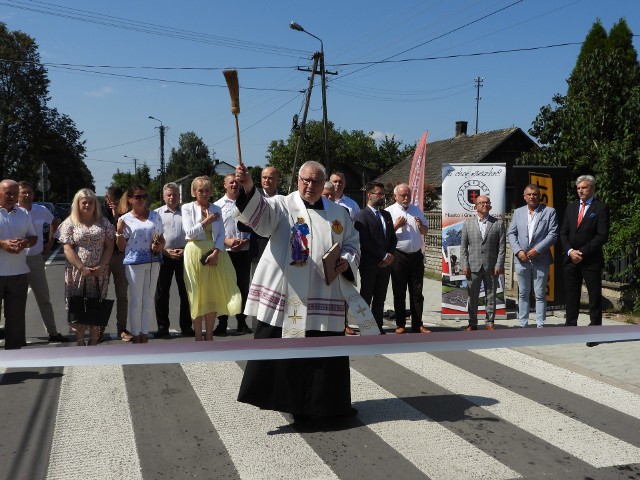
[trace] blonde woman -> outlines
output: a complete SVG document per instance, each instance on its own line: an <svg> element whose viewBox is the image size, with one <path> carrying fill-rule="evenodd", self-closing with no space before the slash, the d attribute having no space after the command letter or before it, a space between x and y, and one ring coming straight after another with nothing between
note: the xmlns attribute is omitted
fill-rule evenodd
<svg viewBox="0 0 640 480"><path fill-rule="evenodd" d="M125 193L121 199L120 211L127 212L118 219L116 231L116 240L118 248L125 253L123 262L129 287L128 315L134 343L148 343L148 334L151 321L155 319L155 309L154 296L159 274L159 264L162 260L161 252L164 247L163 226L162 220L158 212L148 209L148 195L146 189L139 185L132 185Z"/></svg>
<svg viewBox="0 0 640 480"><path fill-rule="evenodd" d="M185 284L188 294L196 341L203 341L202 324L204 318L205 328L204 340L213 341L213 327L217 314L232 315L240 313L242 300L240 292L236 284L236 277L234 268L224 246L225 234L221 208L209 202L212 192L210 179L205 176L194 178L191 187L191 194L197 200L182 206L183 225L187 241L184 253L184 266Z"/></svg>
<svg viewBox="0 0 640 480"><path fill-rule="evenodd" d="M95 193L89 189L81 189L74 195L70 215L58 228L59 240L64 246L64 252L67 260L65 270L65 300L68 309L69 297L77 295L82 295L85 290L88 297L97 296L104 299L107 295L109 279L109 263L114 247L114 228L108 220L102 216ZM85 331L89 329L89 345L97 345L100 334L100 326L75 324L77 345L85 346Z"/></svg>

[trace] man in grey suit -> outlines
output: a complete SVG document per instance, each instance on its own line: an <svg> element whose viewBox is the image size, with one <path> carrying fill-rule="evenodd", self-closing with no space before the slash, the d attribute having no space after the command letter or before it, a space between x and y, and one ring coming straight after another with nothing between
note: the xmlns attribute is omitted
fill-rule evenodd
<svg viewBox="0 0 640 480"><path fill-rule="evenodd" d="M506 250L506 238L504 225L502 221L490 215L491 203L488 196L482 195L477 197L475 207L477 214L476 218L467 219L463 224L462 232L460 265L468 283L468 304L469 324L464 331L477 330L478 324L477 316L478 300L481 282L484 284L486 305L486 330L494 330L495 310L495 297L497 286L497 276L504 273L504 266Z"/></svg>
<svg viewBox="0 0 640 480"><path fill-rule="evenodd" d="M554 262L550 249L556 243L558 229L555 209L540 203L541 196L539 186L534 184L528 184L524 190L524 198L526 205L515 210L507 233L510 244L515 257L515 268L518 284L518 315L520 326L525 328L528 324L530 305L530 296L532 284L536 301L536 322L538 328L543 328L546 316L546 292L549 273L549 266Z"/></svg>

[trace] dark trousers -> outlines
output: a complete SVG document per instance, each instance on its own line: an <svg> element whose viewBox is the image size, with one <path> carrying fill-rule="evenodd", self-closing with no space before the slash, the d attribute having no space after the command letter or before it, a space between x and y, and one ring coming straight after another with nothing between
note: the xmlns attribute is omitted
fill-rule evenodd
<svg viewBox="0 0 640 480"><path fill-rule="evenodd" d="M382 329L383 325L383 316L384 304L386 297L391 271L391 267L379 268L375 263L367 262L365 263L361 262L360 267L360 281L361 283L360 294L370 307L374 318L378 326Z"/></svg>
<svg viewBox="0 0 640 480"><path fill-rule="evenodd" d="M586 285L589 299L589 305L590 325L602 325L602 282L600 269L582 269L579 264L570 264L563 267L566 302L566 319L565 324L569 326L576 326L578 321L582 283L584 279Z"/></svg>
<svg viewBox="0 0 640 480"><path fill-rule="evenodd" d="M164 328L168 329L170 325L169 310L170 290L172 279L175 276L177 286L180 299L180 311L179 322L181 331L189 331L192 327L192 321L190 314L189 302L184 280L184 262L182 258L178 259L174 259L164 256L160 269L157 285L154 298L157 323L159 329Z"/></svg>
<svg viewBox="0 0 640 480"><path fill-rule="evenodd" d="M28 286L28 274L19 274L21 275L0 276L0 297L4 306L5 328L5 350L14 349L20 349L25 342L26 333L25 326L25 313L27 300Z"/></svg>
<svg viewBox="0 0 640 480"><path fill-rule="evenodd" d="M394 260L391 265L391 275L394 300L394 309L396 317L396 323L397 327L406 328L406 293L408 287L411 318L411 324L412 331L419 331L420 327L423 326L422 318L424 298L422 292L423 286L424 264L424 256L420 250L409 254L397 250L394 254Z"/></svg>
<svg viewBox="0 0 640 480"><path fill-rule="evenodd" d="M240 291L242 300L242 309L244 309L248 295L250 279L251 261L250 263L249 250L245 251L237 251L239 252L228 251L230 257L236 273L237 285ZM238 329L246 325L246 315L243 313L239 313L235 315L238 322ZM219 316L220 323L226 325L228 320L228 314Z"/></svg>

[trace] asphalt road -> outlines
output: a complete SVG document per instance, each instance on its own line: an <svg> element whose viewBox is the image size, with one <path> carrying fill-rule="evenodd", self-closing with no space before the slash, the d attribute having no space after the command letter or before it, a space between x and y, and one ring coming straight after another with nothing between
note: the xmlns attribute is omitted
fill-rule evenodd
<svg viewBox="0 0 640 480"><path fill-rule="evenodd" d="M640 479L640 376L632 372L628 377L616 370L612 356L638 359L637 344L605 345L592 349L577 345L555 350L495 349L428 354L424 353L355 357L351 359L352 399L360 414L353 419L296 426L281 414L259 410L235 401L244 363L227 362L54 368L0 369L0 479L192 479L312 479L516 479ZM63 264L60 256L46 268L60 333L67 334L63 302ZM79 348L70 344L46 345L46 335L31 293L27 313L30 348ZM435 332L452 329L452 324L434 321L428 325ZM151 342L194 341L176 336ZM248 339L231 335L216 342ZM110 331L115 338L115 318L111 318ZM172 302L173 318L177 318L177 302ZM581 364L580 357L593 359Z"/></svg>

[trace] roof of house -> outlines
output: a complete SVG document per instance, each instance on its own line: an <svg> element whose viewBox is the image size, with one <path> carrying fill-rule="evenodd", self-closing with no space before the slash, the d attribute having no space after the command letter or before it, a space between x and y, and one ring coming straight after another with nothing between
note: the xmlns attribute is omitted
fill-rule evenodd
<svg viewBox="0 0 640 480"><path fill-rule="evenodd" d="M442 165L450 163L478 163L483 161L495 150L515 135L525 137L533 147L534 143L518 126L504 129L491 131L472 135L461 135L448 139L427 143L425 169L425 183L429 183L437 187L441 186L442 180ZM375 180L387 184L393 184L408 182L413 155L410 155Z"/></svg>

